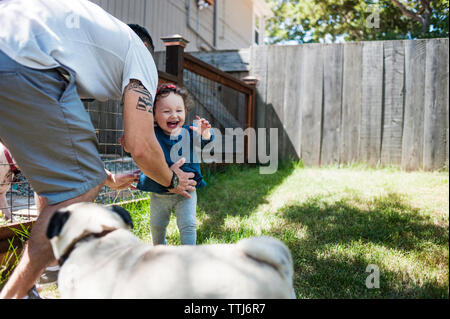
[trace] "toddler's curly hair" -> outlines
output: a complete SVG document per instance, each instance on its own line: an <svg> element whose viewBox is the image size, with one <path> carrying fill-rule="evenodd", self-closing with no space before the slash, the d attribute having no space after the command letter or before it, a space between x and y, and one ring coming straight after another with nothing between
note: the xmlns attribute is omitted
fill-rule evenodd
<svg viewBox="0 0 450 319"><path fill-rule="evenodd" d="M157 89L155 97L155 108L156 106L156 102L160 99L168 96L171 92L178 95L182 97L185 107L186 112L188 112L193 109L194 102L191 95L189 93L184 87L173 85L175 84L170 84L164 83L166 84L163 84Z"/></svg>

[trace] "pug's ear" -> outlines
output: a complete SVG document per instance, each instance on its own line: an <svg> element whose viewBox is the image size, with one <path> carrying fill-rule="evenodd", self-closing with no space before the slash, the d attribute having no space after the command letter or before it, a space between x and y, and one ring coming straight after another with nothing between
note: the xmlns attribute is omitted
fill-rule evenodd
<svg viewBox="0 0 450 319"><path fill-rule="evenodd" d="M69 218L70 216L70 212L66 212L56 211L51 218L47 227L47 231L46 234L49 239L59 235L60 234L63 227Z"/></svg>
<svg viewBox="0 0 450 319"><path fill-rule="evenodd" d="M130 214L127 210L120 206L116 205L113 205L109 207L110 210L118 214L128 226L132 229L133 227L132 219Z"/></svg>

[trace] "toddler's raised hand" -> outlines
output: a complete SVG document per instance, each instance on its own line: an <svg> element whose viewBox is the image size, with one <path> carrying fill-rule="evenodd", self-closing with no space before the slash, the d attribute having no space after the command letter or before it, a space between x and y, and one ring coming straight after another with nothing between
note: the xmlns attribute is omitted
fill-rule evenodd
<svg viewBox="0 0 450 319"><path fill-rule="evenodd" d="M200 135L201 135L204 140L209 140L211 137L211 132L210 130L211 126L208 120L201 118L198 116L196 116L196 120L193 122L197 124L197 126L190 126L189 128Z"/></svg>

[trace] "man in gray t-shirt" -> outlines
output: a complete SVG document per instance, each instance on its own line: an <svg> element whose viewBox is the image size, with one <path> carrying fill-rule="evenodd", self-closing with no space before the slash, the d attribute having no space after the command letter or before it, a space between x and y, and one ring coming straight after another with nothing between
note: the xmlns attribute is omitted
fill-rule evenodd
<svg viewBox="0 0 450 319"><path fill-rule="evenodd" d="M179 168L184 162L175 163L170 169L166 163L163 153L153 131L153 100L158 80L157 71L151 54L139 37L126 25L89 1L79 0L64 1L56 0L2 0L0 4L0 85L0 135L20 166L22 171L40 197L39 216L35 222L23 255L10 279L0 294L1 298L20 298L25 296L45 267L55 262L50 244L45 234L49 219L56 210L75 202L94 200L103 184L115 189L127 188L136 177L132 174L115 175L105 170L97 150L98 144L93 126L80 98L93 98L103 101L109 99L123 99L123 125L127 148L142 172L174 193L189 197L188 191L196 189L193 174L184 173Z"/></svg>

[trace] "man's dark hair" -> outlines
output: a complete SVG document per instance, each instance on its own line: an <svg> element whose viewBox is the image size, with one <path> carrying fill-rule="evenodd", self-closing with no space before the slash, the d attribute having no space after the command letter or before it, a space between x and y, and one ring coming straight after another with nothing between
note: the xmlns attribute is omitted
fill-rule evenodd
<svg viewBox="0 0 450 319"><path fill-rule="evenodd" d="M128 25L141 39L144 43L147 43L152 52L153 50L154 52L154 45L151 37L147 30L143 27L137 24L128 24Z"/></svg>

